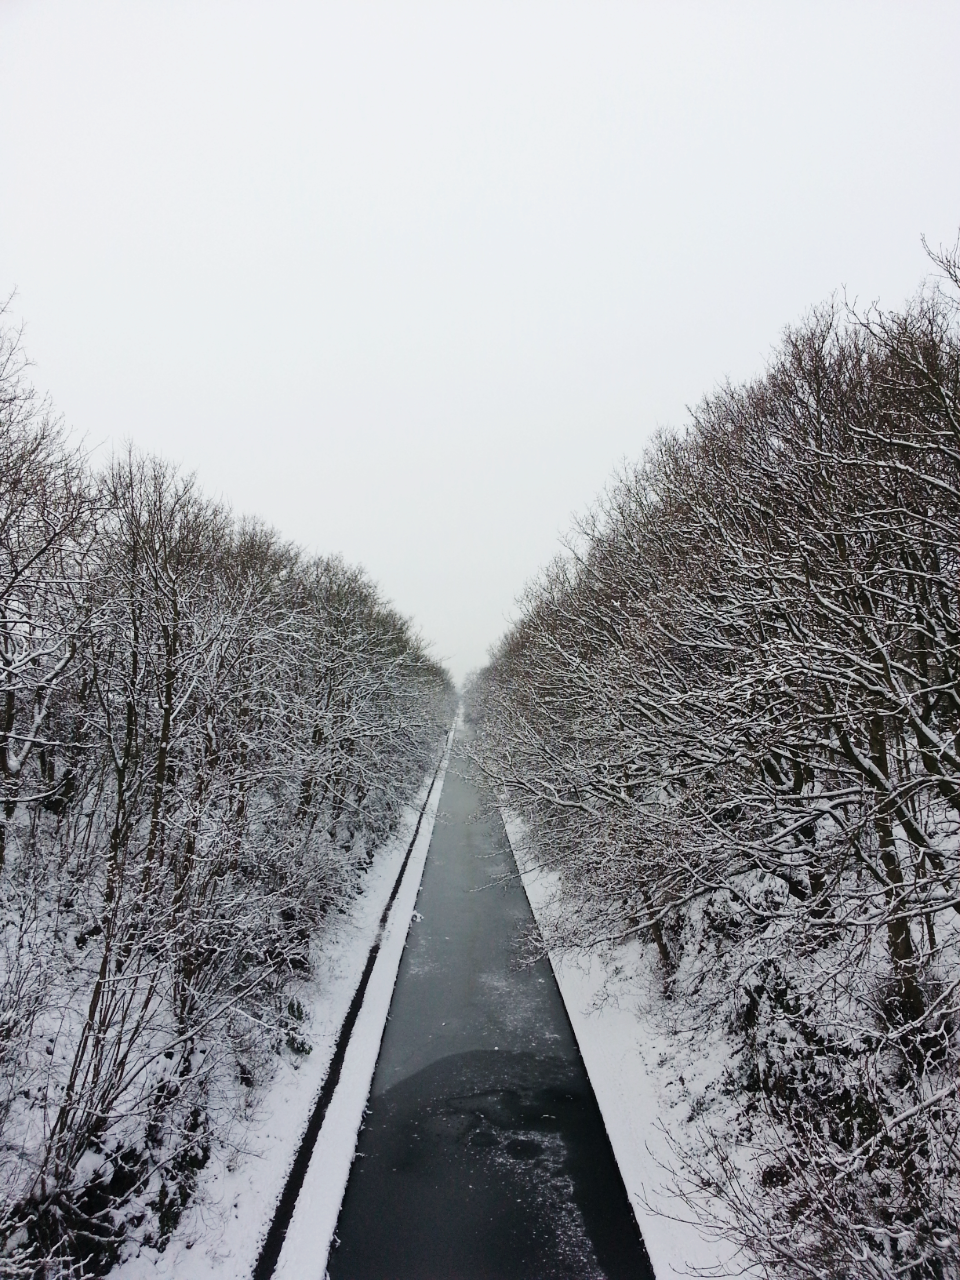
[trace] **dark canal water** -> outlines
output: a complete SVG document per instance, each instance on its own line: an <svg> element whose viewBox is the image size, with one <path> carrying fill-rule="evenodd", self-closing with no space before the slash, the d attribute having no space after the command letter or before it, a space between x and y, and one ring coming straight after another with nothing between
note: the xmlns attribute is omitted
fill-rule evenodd
<svg viewBox="0 0 960 1280"><path fill-rule="evenodd" d="M476 818L480 802L476 788L452 771L447 774L417 906L397 982L369 1104L328 1265L331 1280L448 1280L649 1279L653 1274L551 968L547 962L518 968L517 942L534 924L499 817ZM515 876L507 883L491 884L506 874Z"/></svg>

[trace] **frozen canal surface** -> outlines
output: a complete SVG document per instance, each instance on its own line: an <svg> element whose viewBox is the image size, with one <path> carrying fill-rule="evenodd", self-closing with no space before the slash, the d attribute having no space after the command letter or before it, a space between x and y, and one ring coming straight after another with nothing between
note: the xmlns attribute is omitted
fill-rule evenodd
<svg viewBox="0 0 960 1280"><path fill-rule="evenodd" d="M414 919L399 973L370 1099L328 1264L331 1280L500 1280L562 1277L646 1280L653 1275L549 963L518 969L517 942L534 924L498 815L475 821L480 802L476 788L454 773L447 774ZM507 874L514 878L491 888L491 881Z"/></svg>

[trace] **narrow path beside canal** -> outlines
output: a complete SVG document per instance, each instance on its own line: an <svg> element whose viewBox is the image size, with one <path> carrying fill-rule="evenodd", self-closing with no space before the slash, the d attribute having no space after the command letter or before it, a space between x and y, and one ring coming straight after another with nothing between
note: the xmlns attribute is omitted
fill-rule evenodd
<svg viewBox="0 0 960 1280"><path fill-rule="evenodd" d="M481 795L457 771L456 759L447 773L419 896L397 980L365 1119L328 1262L330 1280L547 1280L554 1277L650 1280L653 1275L549 962L520 968L517 942L535 925L498 815L477 819Z"/></svg>

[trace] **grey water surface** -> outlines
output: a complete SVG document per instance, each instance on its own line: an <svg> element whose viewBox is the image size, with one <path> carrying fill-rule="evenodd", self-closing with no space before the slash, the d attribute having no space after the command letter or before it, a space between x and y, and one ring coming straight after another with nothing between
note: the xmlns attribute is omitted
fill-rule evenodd
<svg viewBox="0 0 960 1280"><path fill-rule="evenodd" d="M475 786L456 773L456 762L447 773L413 922L402 961L369 1101L328 1264L330 1280L514 1280L650 1278L654 1277L551 968L546 960L521 968L518 943L535 925L498 815L489 812L477 821L481 798Z"/></svg>

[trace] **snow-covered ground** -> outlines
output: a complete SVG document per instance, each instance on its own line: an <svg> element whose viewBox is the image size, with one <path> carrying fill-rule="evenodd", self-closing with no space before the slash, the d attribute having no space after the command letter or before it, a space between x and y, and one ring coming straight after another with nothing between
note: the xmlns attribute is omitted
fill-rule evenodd
<svg viewBox="0 0 960 1280"><path fill-rule="evenodd" d="M698 1226L674 1188L675 1157L670 1142L684 1145L689 1136L691 1106L716 1078L723 1066L704 1043L673 1031L656 992L656 981L648 951L635 941L599 955L579 956L551 954L551 961L604 1121L658 1280L697 1274L725 1279L751 1273L747 1262L728 1242ZM525 841L523 822L506 810L503 819L534 915L548 937L548 914L557 900L554 874L538 864Z"/></svg>
<svg viewBox="0 0 960 1280"><path fill-rule="evenodd" d="M430 782L430 777L407 810L395 835L377 852L366 874L364 887L347 912L324 933L310 979L296 993L309 1017L303 1028L313 1050L307 1057L283 1057L243 1132L231 1134L231 1146L216 1147L202 1173L197 1194L162 1254L147 1247L117 1265L110 1280L239 1280L250 1275L331 1060L339 1031L357 988L385 906L398 874ZM276 1275L321 1279L378 1053L391 996L432 833L452 741L452 734L400 889L387 922L362 1009L352 1035L337 1090L329 1106Z"/></svg>

